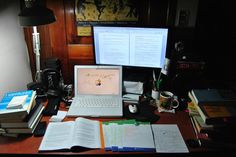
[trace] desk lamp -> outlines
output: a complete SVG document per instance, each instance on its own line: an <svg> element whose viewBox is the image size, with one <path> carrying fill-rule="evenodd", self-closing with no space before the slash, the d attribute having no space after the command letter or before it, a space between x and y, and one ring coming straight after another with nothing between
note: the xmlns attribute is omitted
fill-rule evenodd
<svg viewBox="0 0 236 157"><path fill-rule="evenodd" d="M38 83L42 82L40 64L40 41L39 34L37 31L37 26L42 25L49 24L56 21L56 19L52 10L49 9L42 5L39 0L25 0L25 5L23 9L19 14L19 21L21 26L28 27L33 27L33 34L32 32L33 40L33 47L36 58L36 68L35 81Z"/></svg>

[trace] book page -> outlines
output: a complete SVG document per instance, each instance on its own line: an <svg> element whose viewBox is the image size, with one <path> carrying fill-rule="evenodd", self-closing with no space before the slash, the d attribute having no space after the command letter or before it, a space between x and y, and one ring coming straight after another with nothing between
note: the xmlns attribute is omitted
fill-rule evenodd
<svg viewBox="0 0 236 157"><path fill-rule="evenodd" d="M72 134L74 126L74 121L67 121L69 122L64 122L52 123L54 122L49 123L46 131L42 141L39 148L39 151L51 150L70 149L72 142L71 142L73 137Z"/></svg>
<svg viewBox="0 0 236 157"><path fill-rule="evenodd" d="M157 153L159 152L178 153L185 153L189 152L187 147L185 143L177 125L175 124L153 124L152 126L154 137L156 147L156 151Z"/></svg>
<svg viewBox="0 0 236 157"><path fill-rule="evenodd" d="M86 119L80 117L75 120L75 126L73 132L73 142L72 142L74 146L80 146L88 148L101 148L101 144L100 133L99 121Z"/></svg>

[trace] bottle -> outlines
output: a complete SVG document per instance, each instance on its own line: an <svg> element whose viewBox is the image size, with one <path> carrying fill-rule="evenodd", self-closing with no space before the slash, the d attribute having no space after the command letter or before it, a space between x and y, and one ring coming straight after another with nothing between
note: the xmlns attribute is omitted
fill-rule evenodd
<svg viewBox="0 0 236 157"><path fill-rule="evenodd" d="M158 91L171 90L167 88L169 88L168 83L168 76L162 72L161 72L159 77L157 81L157 89Z"/></svg>
<svg viewBox="0 0 236 157"><path fill-rule="evenodd" d="M165 61L165 63L162 69L161 70L156 83L157 83L157 90L162 91L167 90L171 90L167 88L169 88L168 80L168 76L170 65L170 59L166 58Z"/></svg>
<svg viewBox="0 0 236 157"><path fill-rule="evenodd" d="M157 83L155 71L153 69L153 74L152 72L153 76L153 77L150 83L151 83L151 97L155 100L159 98L159 93L157 89Z"/></svg>

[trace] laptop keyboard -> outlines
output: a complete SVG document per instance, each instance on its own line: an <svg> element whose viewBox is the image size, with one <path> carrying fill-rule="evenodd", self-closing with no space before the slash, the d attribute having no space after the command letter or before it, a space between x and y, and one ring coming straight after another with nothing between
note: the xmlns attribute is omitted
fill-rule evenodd
<svg viewBox="0 0 236 157"><path fill-rule="evenodd" d="M119 106L119 102L120 100L118 97L117 99L115 98L99 97L95 98L86 98L86 97L84 98L80 97L79 99L78 97L77 104L75 105L82 107L117 107Z"/></svg>

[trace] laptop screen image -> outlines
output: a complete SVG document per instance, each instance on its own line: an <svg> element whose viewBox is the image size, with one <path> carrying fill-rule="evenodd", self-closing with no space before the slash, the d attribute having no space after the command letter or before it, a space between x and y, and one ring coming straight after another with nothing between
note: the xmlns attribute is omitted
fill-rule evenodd
<svg viewBox="0 0 236 157"><path fill-rule="evenodd" d="M75 69L78 71L76 73L77 77L76 82L77 80L77 91L78 95L84 94L87 95L119 95L120 88L119 86L120 84L119 69L105 68L99 68L95 67L93 68L79 68Z"/></svg>

